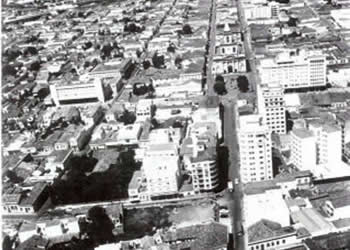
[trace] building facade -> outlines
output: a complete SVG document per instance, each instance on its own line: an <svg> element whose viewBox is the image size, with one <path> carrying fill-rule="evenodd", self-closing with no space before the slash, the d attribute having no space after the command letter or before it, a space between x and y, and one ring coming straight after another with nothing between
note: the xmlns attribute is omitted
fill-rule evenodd
<svg viewBox="0 0 350 250"><path fill-rule="evenodd" d="M315 168L316 164L316 143L315 138L312 132L308 130L304 129L294 129L291 133L292 137L291 154L291 159L293 164L300 170L311 170Z"/></svg>
<svg viewBox="0 0 350 250"><path fill-rule="evenodd" d="M262 84L273 85L281 85L285 89L311 88L316 87L322 87L326 85L326 57L321 52L317 51L294 50L289 52L284 52L279 54L273 58L265 58L260 61L259 70Z"/></svg>
<svg viewBox="0 0 350 250"><path fill-rule="evenodd" d="M286 115L284 95L284 89L280 86L276 86L272 87L262 86L258 85L257 89L258 95L258 105L259 113L263 115L264 121L272 132L279 134L286 134Z"/></svg>
<svg viewBox="0 0 350 250"><path fill-rule="evenodd" d="M240 151L241 176L241 180L243 183L259 181L272 179L273 175L272 170L272 147L271 132L267 125L263 123L263 119L261 115L252 115L248 115L239 117L238 139Z"/></svg>

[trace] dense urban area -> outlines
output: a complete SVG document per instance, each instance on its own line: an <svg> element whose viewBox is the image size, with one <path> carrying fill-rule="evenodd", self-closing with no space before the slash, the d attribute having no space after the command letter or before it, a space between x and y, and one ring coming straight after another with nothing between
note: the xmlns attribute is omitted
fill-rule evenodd
<svg viewBox="0 0 350 250"><path fill-rule="evenodd" d="M2 159L2 249L35 250L244 250L350 250L350 0L344 0L6 0L2 0L2 127L1 141Z"/></svg>

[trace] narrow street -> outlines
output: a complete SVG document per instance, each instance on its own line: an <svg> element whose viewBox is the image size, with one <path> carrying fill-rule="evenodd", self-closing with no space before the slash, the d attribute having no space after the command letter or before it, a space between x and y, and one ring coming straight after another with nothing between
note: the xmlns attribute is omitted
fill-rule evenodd
<svg viewBox="0 0 350 250"><path fill-rule="evenodd" d="M216 0L212 0L212 9L210 21L210 25L209 44L209 49L207 67L207 79L206 77L207 95L210 96L214 96L216 95L214 91L213 84L214 86L214 81L212 73L212 69L213 59L215 53L215 49L216 29Z"/></svg>
<svg viewBox="0 0 350 250"><path fill-rule="evenodd" d="M244 9L241 0L236 0L237 4L238 16L242 32L243 32L244 40L244 46L246 58L248 62L250 67L250 71L247 75L250 85L252 91L255 92L257 84L259 84L260 81L257 69L255 57L255 54L252 48L251 32L247 22L245 18Z"/></svg>

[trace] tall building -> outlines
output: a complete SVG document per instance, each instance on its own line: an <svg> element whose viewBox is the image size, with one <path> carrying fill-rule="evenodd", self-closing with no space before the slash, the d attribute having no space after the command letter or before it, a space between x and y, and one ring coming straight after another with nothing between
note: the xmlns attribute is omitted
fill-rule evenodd
<svg viewBox="0 0 350 250"><path fill-rule="evenodd" d="M260 61L259 69L262 83L270 86L277 85L281 85L285 89L308 88L326 86L326 57L320 51L309 51L296 49L288 52L283 52L272 58L265 58Z"/></svg>
<svg viewBox="0 0 350 250"><path fill-rule="evenodd" d="M292 138L291 151L291 159L293 164L300 170L313 170L316 165L316 141L314 136L312 132L306 129L294 129L291 133Z"/></svg>
<svg viewBox="0 0 350 250"><path fill-rule="evenodd" d="M345 156L345 146L349 141L350 143L350 114L349 109L348 111L342 112L336 114L336 121L339 126L340 126L341 130L342 137L341 141L342 145L342 155Z"/></svg>
<svg viewBox="0 0 350 250"><path fill-rule="evenodd" d="M280 86L273 86L269 87L265 85L261 86L259 84L257 88L258 102L258 107L259 113L263 116L265 124L269 127L272 132L279 134L286 134L286 116L284 94L284 89Z"/></svg>
<svg viewBox="0 0 350 250"><path fill-rule="evenodd" d="M335 125L331 124L310 123L309 128L314 134L316 138L316 154L317 164L324 164L328 163L329 164L333 163L336 164L340 162L342 158L342 146L341 142L342 140L341 131L339 127Z"/></svg>
<svg viewBox="0 0 350 250"><path fill-rule="evenodd" d="M267 125L263 123L263 119L261 115L247 115L239 117L238 135L238 139L240 151L241 177L241 181L245 183L271 179L273 175L272 170L272 151L271 132Z"/></svg>
<svg viewBox="0 0 350 250"><path fill-rule="evenodd" d="M182 147L184 168L191 177L193 189L196 191L210 191L216 188L219 184L218 172L216 164L216 146L211 146L207 147L207 145L198 141L197 137L189 137L184 140Z"/></svg>
<svg viewBox="0 0 350 250"><path fill-rule="evenodd" d="M55 83L50 85L50 90L51 96L56 106L72 104L81 104L95 102L105 102L105 91L101 80L97 79L91 79L86 82L76 81L67 82L63 81Z"/></svg>

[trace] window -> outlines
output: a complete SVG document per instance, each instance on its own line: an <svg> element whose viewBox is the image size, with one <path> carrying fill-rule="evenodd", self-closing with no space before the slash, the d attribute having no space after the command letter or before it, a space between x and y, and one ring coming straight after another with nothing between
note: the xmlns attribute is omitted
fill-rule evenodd
<svg viewBox="0 0 350 250"><path fill-rule="evenodd" d="M287 242L283 239L282 242L284 244Z"/></svg>

